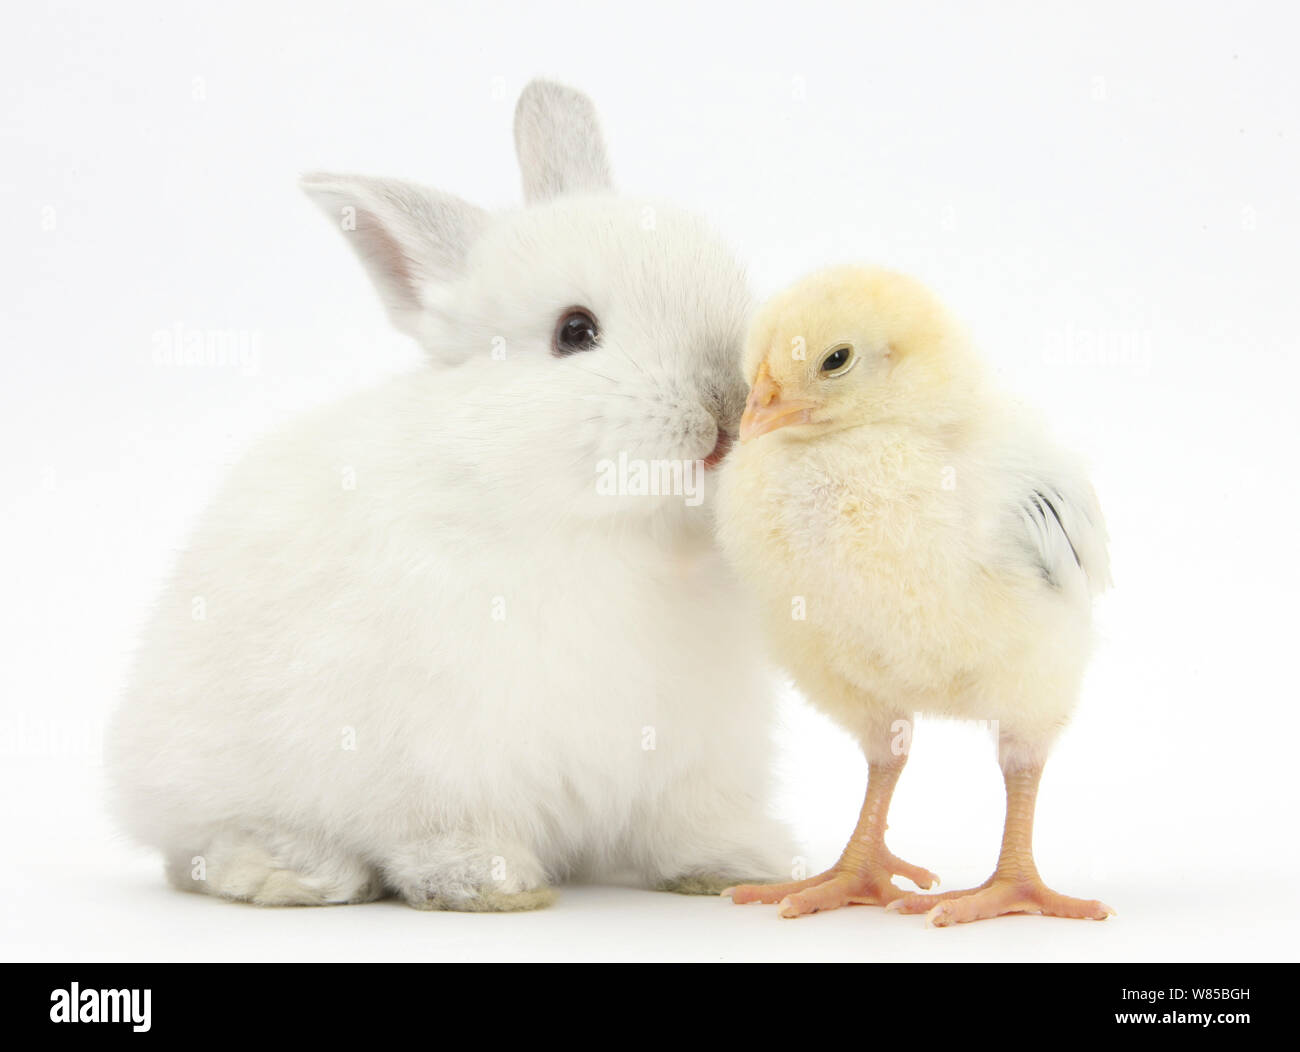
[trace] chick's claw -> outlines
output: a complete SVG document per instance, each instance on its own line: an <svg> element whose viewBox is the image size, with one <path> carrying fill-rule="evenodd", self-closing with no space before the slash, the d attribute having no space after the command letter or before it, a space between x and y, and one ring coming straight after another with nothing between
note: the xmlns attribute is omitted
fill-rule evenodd
<svg viewBox="0 0 1300 1052"><path fill-rule="evenodd" d="M728 888L720 893L725 897L730 897L735 904L749 904L753 903L772 904L779 902L787 896L815 886L835 876L834 871L828 871L813 877L797 881L775 884L747 884Z"/></svg>
<svg viewBox="0 0 1300 1052"><path fill-rule="evenodd" d="M888 904L887 908L905 914L926 913L928 926L941 927L1018 913L1051 916L1066 918L1104 920L1116 912L1099 901L1074 898L1057 893L1038 880L1014 880L995 877L980 887L937 895L905 895Z"/></svg>
<svg viewBox="0 0 1300 1052"><path fill-rule="evenodd" d="M940 886L940 880L937 875L919 866L915 866L900 859L890 853L886 862L886 866L892 874L904 877L923 890L927 890Z"/></svg>

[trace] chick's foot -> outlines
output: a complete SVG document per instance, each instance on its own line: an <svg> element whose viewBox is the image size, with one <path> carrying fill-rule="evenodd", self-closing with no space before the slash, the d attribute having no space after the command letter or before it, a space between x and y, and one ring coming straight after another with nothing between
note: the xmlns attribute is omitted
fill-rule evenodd
<svg viewBox="0 0 1300 1052"><path fill-rule="evenodd" d="M892 883L892 876L902 876L924 889L936 886L939 879L928 870L905 862L891 853L884 844L888 808L906 757L870 761L867 791L854 833L837 863L830 870L806 880L772 885L744 885L722 891L739 904L755 902L779 903L778 916L791 918L848 905L885 905L907 893Z"/></svg>
<svg viewBox="0 0 1300 1052"><path fill-rule="evenodd" d="M1067 918L1104 920L1116 912L1099 901L1068 897L1051 890L1038 877L1016 878L996 875L980 887L934 895L910 894L897 897L886 908L905 914L927 913L927 925L940 927L1012 914L1035 914Z"/></svg>
<svg viewBox="0 0 1300 1052"><path fill-rule="evenodd" d="M723 891L737 904L755 903L779 904L778 915L783 918L791 918L848 905L884 905L905 895L890 879L895 875L902 876L924 889L938 885L938 877L923 868L907 863L879 847L869 862L854 866L841 863L830 870L806 880L772 885L742 885Z"/></svg>

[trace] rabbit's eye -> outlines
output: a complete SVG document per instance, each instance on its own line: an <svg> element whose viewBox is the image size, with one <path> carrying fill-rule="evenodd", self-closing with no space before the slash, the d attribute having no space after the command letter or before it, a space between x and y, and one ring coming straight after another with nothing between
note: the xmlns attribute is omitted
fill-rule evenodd
<svg viewBox="0 0 1300 1052"><path fill-rule="evenodd" d="M561 315L556 326L553 339L553 353L558 356L566 356L570 354L594 348L598 342L599 332L596 320L591 313L581 308L571 308Z"/></svg>

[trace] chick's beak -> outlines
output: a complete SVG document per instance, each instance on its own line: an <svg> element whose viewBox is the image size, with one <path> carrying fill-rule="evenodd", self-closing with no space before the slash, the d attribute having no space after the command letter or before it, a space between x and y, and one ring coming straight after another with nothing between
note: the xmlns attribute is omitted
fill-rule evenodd
<svg viewBox="0 0 1300 1052"><path fill-rule="evenodd" d="M789 425L809 422L815 404L809 401L783 398L781 385L772 377L767 363L763 361L753 384L739 425L739 436L742 443L759 436Z"/></svg>

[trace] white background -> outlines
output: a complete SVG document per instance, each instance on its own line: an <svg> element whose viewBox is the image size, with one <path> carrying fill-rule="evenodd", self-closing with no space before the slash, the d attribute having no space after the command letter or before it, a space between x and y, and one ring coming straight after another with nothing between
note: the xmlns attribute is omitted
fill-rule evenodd
<svg viewBox="0 0 1300 1052"><path fill-rule="evenodd" d="M306 4L9 5L0 50L3 103L0 252L3 646L0 738L0 954L14 959L380 959L577 958L733 960L1294 959L1300 851L1296 850L1297 334L1297 27L1290 5L959 3L552 5L316 3ZM1041 871L1062 891L1107 900L1120 914L1103 925L1020 916L943 931L868 907L780 922L769 908L611 888L567 888L553 910L509 917L423 914L395 905L269 912L170 891L155 860L118 841L102 814L97 747L144 613L194 517L234 456L261 432L295 413L420 363L415 347L391 331L358 265L294 183L300 171L327 167L420 179L491 206L519 198L509 127L516 93L535 73L567 80L596 98L622 189L673 199L710 217L735 243L762 295L827 261L873 260L922 275L964 317L1008 384L1047 410L1062 436L1088 453L1110 525L1116 587L1098 605L1102 641L1077 718L1047 767L1036 840ZM924 723L891 815L892 848L959 887L988 875L1001 827L1001 783L989 747L973 728ZM832 861L854 823L866 771L852 741L792 696L784 714L781 804L817 868ZM155 333L176 325L258 333L257 369L161 367L152 358Z"/></svg>

